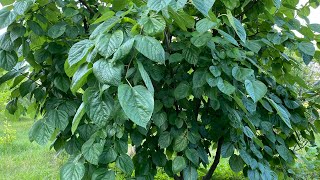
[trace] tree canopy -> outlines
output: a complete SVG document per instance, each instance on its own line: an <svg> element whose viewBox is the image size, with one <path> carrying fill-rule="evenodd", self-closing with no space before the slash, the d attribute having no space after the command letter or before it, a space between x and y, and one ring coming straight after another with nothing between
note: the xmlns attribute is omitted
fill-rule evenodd
<svg viewBox="0 0 320 180"><path fill-rule="evenodd" d="M210 179L221 158L228 158L231 169L236 172L241 172L250 179L274 179L291 176L290 166L296 159L294 148L303 146L302 139L314 143L314 135L320 128L319 113L320 101L313 98L319 96L320 86L312 87L295 73L302 63L320 62L320 52L316 47L320 42L320 24L309 24L308 16L311 8L319 7L320 0L311 0L302 7L297 7L299 0L99 0L1 0L3 7L0 11L0 28L7 28L7 32L0 37L0 66L6 73L0 77L0 84L7 83L11 88L11 99L6 108L11 113L15 113L20 99L26 97L36 102L36 120L29 134L30 140L43 145L50 141L56 151L67 151L71 159L61 168L61 179L114 179L120 171L128 177L140 179L153 179L159 168L163 168L165 173L176 179L194 180L198 178ZM127 153L129 144L135 146L136 152L131 158ZM197 170L208 168L205 176L201 177ZM214 157L213 163L208 160Z"/></svg>

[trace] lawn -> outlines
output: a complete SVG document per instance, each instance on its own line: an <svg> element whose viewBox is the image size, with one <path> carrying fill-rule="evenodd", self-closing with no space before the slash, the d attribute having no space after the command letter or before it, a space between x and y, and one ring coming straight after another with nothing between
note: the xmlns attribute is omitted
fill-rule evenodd
<svg viewBox="0 0 320 180"><path fill-rule="evenodd" d="M10 121L11 128L16 130L16 139L10 144L0 144L0 180L22 180L45 179L58 179L59 175L59 169L61 165L64 158L60 157L56 157L54 150L50 150L49 145L43 147L35 143L36 142L30 143L28 136L28 131L32 125L33 121L29 119L23 119L20 121ZM1 119L0 123L3 123ZM2 124L0 126L2 128Z"/></svg>

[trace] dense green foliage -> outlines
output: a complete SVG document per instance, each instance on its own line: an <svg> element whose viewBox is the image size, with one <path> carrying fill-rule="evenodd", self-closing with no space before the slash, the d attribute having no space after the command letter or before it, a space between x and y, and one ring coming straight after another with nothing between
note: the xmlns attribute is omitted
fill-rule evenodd
<svg viewBox="0 0 320 180"><path fill-rule="evenodd" d="M130 177L152 180L160 166L170 176L176 179L199 179L198 169L209 166L208 172L202 179L210 179L221 157L228 158L231 169L236 172L242 171L250 179L275 179L292 175L289 167L296 159L294 148L302 145L302 139L314 144L314 133L320 130L318 109L320 104L316 99L319 95L319 86L312 88L300 77L295 75L301 64L290 53L302 58L305 64L320 60L320 51L316 50L312 41L320 42L320 24L310 24L307 17L311 7L319 7L320 0L311 0L301 8L297 8L298 0L149 0L81 0L77 1L65 0L6 0L1 3L6 6L0 10L0 28L7 27L7 32L0 37L0 67L8 72L0 78L0 83L11 81L11 100L7 106L9 112L14 113L22 97L32 98L37 104L37 120L31 129L29 139L43 145L54 139L52 146L57 151L65 151L71 155L69 160L61 169L61 179L114 179L117 175L115 168ZM133 157L127 156L128 144L134 145L137 151ZM213 165L209 161L209 156L214 156L211 149L217 149ZM305 20L305 24L298 22L296 15ZM293 30L302 34L302 38L297 37Z"/></svg>

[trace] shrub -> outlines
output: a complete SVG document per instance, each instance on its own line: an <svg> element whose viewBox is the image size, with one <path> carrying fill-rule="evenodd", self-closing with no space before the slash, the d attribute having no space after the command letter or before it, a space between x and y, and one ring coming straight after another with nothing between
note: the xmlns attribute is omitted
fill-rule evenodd
<svg viewBox="0 0 320 180"><path fill-rule="evenodd" d="M4 121L3 122L3 126L4 127L0 128L1 129L0 134L1 135L0 138L0 144L4 145L11 144L16 138L16 132L13 128L12 130L10 123L6 120Z"/></svg>

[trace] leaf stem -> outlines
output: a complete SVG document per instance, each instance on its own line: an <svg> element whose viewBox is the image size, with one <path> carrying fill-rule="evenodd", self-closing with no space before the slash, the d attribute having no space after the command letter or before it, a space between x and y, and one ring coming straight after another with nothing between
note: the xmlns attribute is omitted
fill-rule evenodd
<svg viewBox="0 0 320 180"><path fill-rule="evenodd" d="M125 78L128 83L130 86L131 88L132 86L128 79L126 78Z"/></svg>

